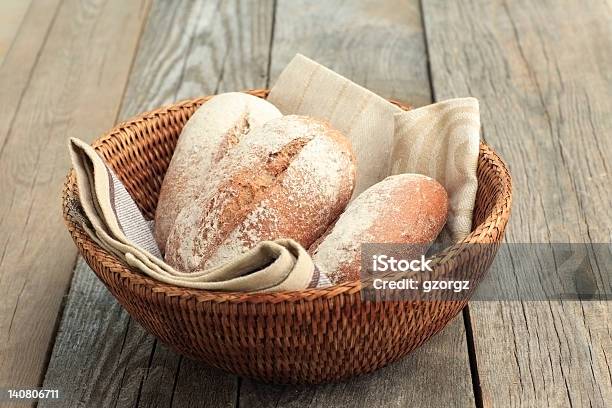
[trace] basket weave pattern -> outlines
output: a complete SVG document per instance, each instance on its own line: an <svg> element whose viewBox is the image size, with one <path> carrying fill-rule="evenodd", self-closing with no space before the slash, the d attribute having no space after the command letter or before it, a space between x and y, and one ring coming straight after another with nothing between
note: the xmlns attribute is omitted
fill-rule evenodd
<svg viewBox="0 0 612 408"><path fill-rule="evenodd" d="M213 292L177 287L161 283L134 271L93 242L68 213L67 205L78 192L74 172L70 171L63 189L64 220L79 251L100 279L129 313L151 333L182 354L239 375L276 383L315 383L339 380L358 374L370 372L400 358L418 347L447 324L466 304L467 300L409 301L370 302L361 299L361 283L357 281L326 288L263 294ZM93 146L120 178L147 218L153 218L160 187L182 127L193 112L211 96L182 102L147 113L121 124L94 142ZM511 180L505 164L487 144L481 143L478 170L479 189L477 193L473 232L462 241L439 254L434 259L432 276L452 275L455 279L469 279L476 283L484 276L493 259L509 218L511 202ZM264 99L267 95L266 89L248 92ZM487 244L474 249L473 243Z"/></svg>

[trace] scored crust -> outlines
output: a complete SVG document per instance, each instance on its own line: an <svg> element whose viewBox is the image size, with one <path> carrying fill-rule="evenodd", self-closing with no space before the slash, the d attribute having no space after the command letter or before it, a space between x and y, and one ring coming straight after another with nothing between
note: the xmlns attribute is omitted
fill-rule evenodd
<svg viewBox="0 0 612 408"><path fill-rule="evenodd" d="M321 120L296 115L291 115L272 120L254 130L213 168L216 176L209 180L211 188L179 213L167 241L166 261L177 268L188 271L213 267L221 264L245 252L261 241L290 237L306 247L310 246L340 214L350 199L355 183L354 157L349 143L343 135Z"/></svg>
<svg viewBox="0 0 612 408"><path fill-rule="evenodd" d="M228 154L253 127L259 126L271 119L281 117L280 111L270 103L254 96L237 92L216 95L200 107L191 117L184 127L182 131L161 187L155 217L155 238L160 249L164 252L167 238L178 214L186 205L201 194L212 167Z"/></svg>

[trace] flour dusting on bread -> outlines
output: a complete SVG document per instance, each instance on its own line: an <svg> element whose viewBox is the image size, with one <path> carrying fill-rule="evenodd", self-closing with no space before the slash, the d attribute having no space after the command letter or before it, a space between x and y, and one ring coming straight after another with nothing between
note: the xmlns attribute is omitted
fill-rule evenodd
<svg viewBox="0 0 612 408"><path fill-rule="evenodd" d="M162 184L155 216L155 237L159 247L164 250L169 233L179 212L188 204L201 195L206 182L213 166L220 161L248 134L251 128L259 126L274 118L281 117L281 113L270 103L260 98L243 93L233 92L215 96L201 106L191 117L182 130L176 148Z"/></svg>
<svg viewBox="0 0 612 408"><path fill-rule="evenodd" d="M431 178L416 174L402 174L389 177L371 187L362 193L351 203L337 221L315 247L310 248L315 264L335 283L339 283L360 278L361 256L361 245L365 243L391 243L426 244L421 247L426 249L439 233L446 221L448 205L448 198L443 187Z"/></svg>
<svg viewBox="0 0 612 408"><path fill-rule="evenodd" d="M214 267L242 254L264 239L291 238L307 247L337 218L350 198L355 182L354 158L348 142L343 136L324 122L302 116L291 115L272 120L257 128L252 128L247 137L236 145L215 167L200 197L185 207L178 216L167 241L166 260L173 266L188 270Z"/></svg>

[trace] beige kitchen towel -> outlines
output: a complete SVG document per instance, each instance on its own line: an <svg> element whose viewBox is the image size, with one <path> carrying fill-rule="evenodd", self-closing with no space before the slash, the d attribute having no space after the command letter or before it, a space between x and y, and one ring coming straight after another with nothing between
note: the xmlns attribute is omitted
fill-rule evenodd
<svg viewBox="0 0 612 408"><path fill-rule="evenodd" d="M350 139L357 159L357 178L353 197L389 175L389 159L391 152L394 127L393 114L402 110L381 97L298 53L282 72L270 92L268 99L284 114L300 114L327 120Z"/></svg>
<svg viewBox="0 0 612 408"><path fill-rule="evenodd" d="M395 114L395 130L391 163L391 174L418 173L434 178L444 186L449 196L449 212L448 219L442 238L450 238L454 243L471 233L472 217L478 183L476 174L479 152L480 132L479 102L474 98L459 98L440 102L409 111Z"/></svg>
<svg viewBox="0 0 612 408"><path fill-rule="evenodd" d="M79 203L69 203L71 214L82 223L83 228L98 245L136 269L159 281L184 287L212 290L239 291L263 291L296 290L311 287L330 286L329 280L317 270L307 252L295 241L284 239L262 242L251 250L227 264L207 270L189 273L176 270L164 262L154 239L151 222L145 219L132 198L118 178L106 165L93 148L84 142L73 138L70 142L69 147L79 189Z"/></svg>
<svg viewBox="0 0 612 408"><path fill-rule="evenodd" d="M284 114L303 114L325 119L351 139L357 160L357 183L353 197L389 175L401 173L420 173L434 178L443 184L449 195L450 205L449 220L443 232L443 240L459 241L471 232L472 215L477 187L476 170L479 150L480 124L478 101L473 98L460 98L433 104L406 112L381 97L298 53L283 71L270 92L268 99Z"/></svg>

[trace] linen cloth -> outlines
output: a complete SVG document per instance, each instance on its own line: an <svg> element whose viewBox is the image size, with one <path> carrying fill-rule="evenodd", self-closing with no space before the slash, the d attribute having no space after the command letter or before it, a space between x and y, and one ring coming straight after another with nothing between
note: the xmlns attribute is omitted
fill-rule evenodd
<svg viewBox="0 0 612 408"><path fill-rule="evenodd" d="M353 198L369 187L390 175L401 173L419 173L434 178L444 186L449 195L449 217L442 235L442 241L458 241L470 233L477 186L476 170L479 152L480 128L478 101L474 98L452 99L409 111L405 111L381 97L298 53L282 72L267 98L284 114L303 114L327 120L351 140L357 161L357 183Z"/></svg>
<svg viewBox="0 0 612 408"><path fill-rule="evenodd" d="M79 190L79 202L70 204L70 211L94 242L131 266L151 277L165 283L191 288L226 291L255 291L262 292L305 289L311 287L323 287L331 284L327 278L317 270L305 249L295 241L288 239L280 239L273 241L263 241L246 253L226 264L208 270L187 273L176 270L164 262L154 239L151 222L146 220L121 182L92 147L79 139L71 138L69 148Z"/></svg>
<svg viewBox="0 0 612 408"><path fill-rule="evenodd" d="M284 115L293 114L305 115L329 121L331 125L342 132L351 141L357 162L356 183L353 198L369 187L385 178L389 173L389 160L392 148L394 125L393 114L401 112L400 108L372 92L354 83L342 76L298 53L282 72L268 95L267 100L275 105Z"/></svg>
<svg viewBox="0 0 612 408"><path fill-rule="evenodd" d="M452 99L406 112L377 95L307 58L298 54L280 75L268 98L284 114L301 114L327 120L351 139L357 160L357 183L353 197L389 175L403 173L420 173L436 179L446 188L450 201L449 216L443 235L456 242L470 233L477 186L476 171L479 151L480 125L478 101L473 98ZM69 204L72 215L96 243L132 267L157 280L179 286L211 290L242 291L267 291L294 290L332 285L329 279L316 268L307 252L297 242L287 239L262 242L248 252L224 265L208 270L189 273L178 271L165 263L154 239L152 221L146 220L121 182L91 146L77 139L70 139L69 147L79 189L79 201Z"/></svg>
<svg viewBox="0 0 612 408"><path fill-rule="evenodd" d="M478 183L476 175L479 154L480 126L479 104L476 98L458 98L440 102L409 111L394 114L395 128L394 141L391 159L391 174L408 173L416 173L423 174L435 179L445 187L449 196L449 209L447 223L440 237L441 241L458 241L470 233L472 225L472 218Z"/></svg>

